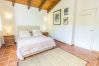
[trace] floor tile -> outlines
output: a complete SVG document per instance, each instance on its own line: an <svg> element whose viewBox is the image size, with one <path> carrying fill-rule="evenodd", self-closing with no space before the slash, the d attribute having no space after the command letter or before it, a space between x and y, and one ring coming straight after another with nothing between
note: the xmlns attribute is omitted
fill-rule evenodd
<svg viewBox="0 0 99 66"><path fill-rule="evenodd" d="M4 47L0 48L0 66L17 66L17 61L16 52L16 48L15 47L17 46L14 45L12 46L7 47L3 46Z"/></svg>

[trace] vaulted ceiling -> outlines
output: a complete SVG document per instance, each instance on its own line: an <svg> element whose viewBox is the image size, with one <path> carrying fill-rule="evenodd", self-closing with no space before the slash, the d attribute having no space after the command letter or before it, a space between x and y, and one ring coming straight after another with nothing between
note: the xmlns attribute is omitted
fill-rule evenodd
<svg viewBox="0 0 99 66"><path fill-rule="evenodd" d="M30 8L31 7L35 7L40 9L37 10L41 11L43 8L43 10L47 10L48 14L60 1L61 0L6 0L12 2L13 7L15 4L15 3L24 4L22 5L27 5L28 7L29 10Z"/></svg>

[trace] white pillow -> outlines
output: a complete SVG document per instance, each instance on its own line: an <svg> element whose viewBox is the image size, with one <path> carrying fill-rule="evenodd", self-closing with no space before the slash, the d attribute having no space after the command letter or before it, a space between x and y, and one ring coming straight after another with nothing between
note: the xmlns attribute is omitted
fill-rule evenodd
<svg viewBox="0 0 99 66"><path fill-rule="evenodd" d="M42 35L42 32L39 30L32 30L33 36L38 36Z"/></svg>
<svg viewBox="0 0 99 66"><path fill-rule="evenodd" d="M31 36L29 31L19 31L19 38L31 37Z"/></svg>

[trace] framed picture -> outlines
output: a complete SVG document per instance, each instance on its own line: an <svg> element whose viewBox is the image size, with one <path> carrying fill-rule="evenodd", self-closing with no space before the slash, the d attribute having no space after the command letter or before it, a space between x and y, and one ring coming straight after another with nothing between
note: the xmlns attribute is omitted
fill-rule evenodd
<svg viewBox="0 0 99 66"><path fill-rule="evenodd" d="M63 18L63 25L67 25L68 23L68 17L64 17L66 18Z"/></svg>
<svg viewBox="0 0 99 66"><path fill-rule="evenodd" d="M69 8L65 8L64 11L64 15L68 15L68 12Z"/></svg>
<svg viewBox="0 0 99 66"><path fill-rule="evenodd" d="M56 25L61 25L61 9L58 10L53 12L53 24Z"/></svg>

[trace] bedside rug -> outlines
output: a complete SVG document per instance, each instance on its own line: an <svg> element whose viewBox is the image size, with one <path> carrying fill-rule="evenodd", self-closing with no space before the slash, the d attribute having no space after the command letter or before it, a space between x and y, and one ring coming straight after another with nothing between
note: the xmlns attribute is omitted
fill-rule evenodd
<svg viewBox="0 0 99 66"><path fill-rule="evenodd" d="M59 48L56 48L48 51L42 52L44 53L37 54L27 58L23 61L19 61L18 66L85 66L87 62L69 53Z"/></svg>

